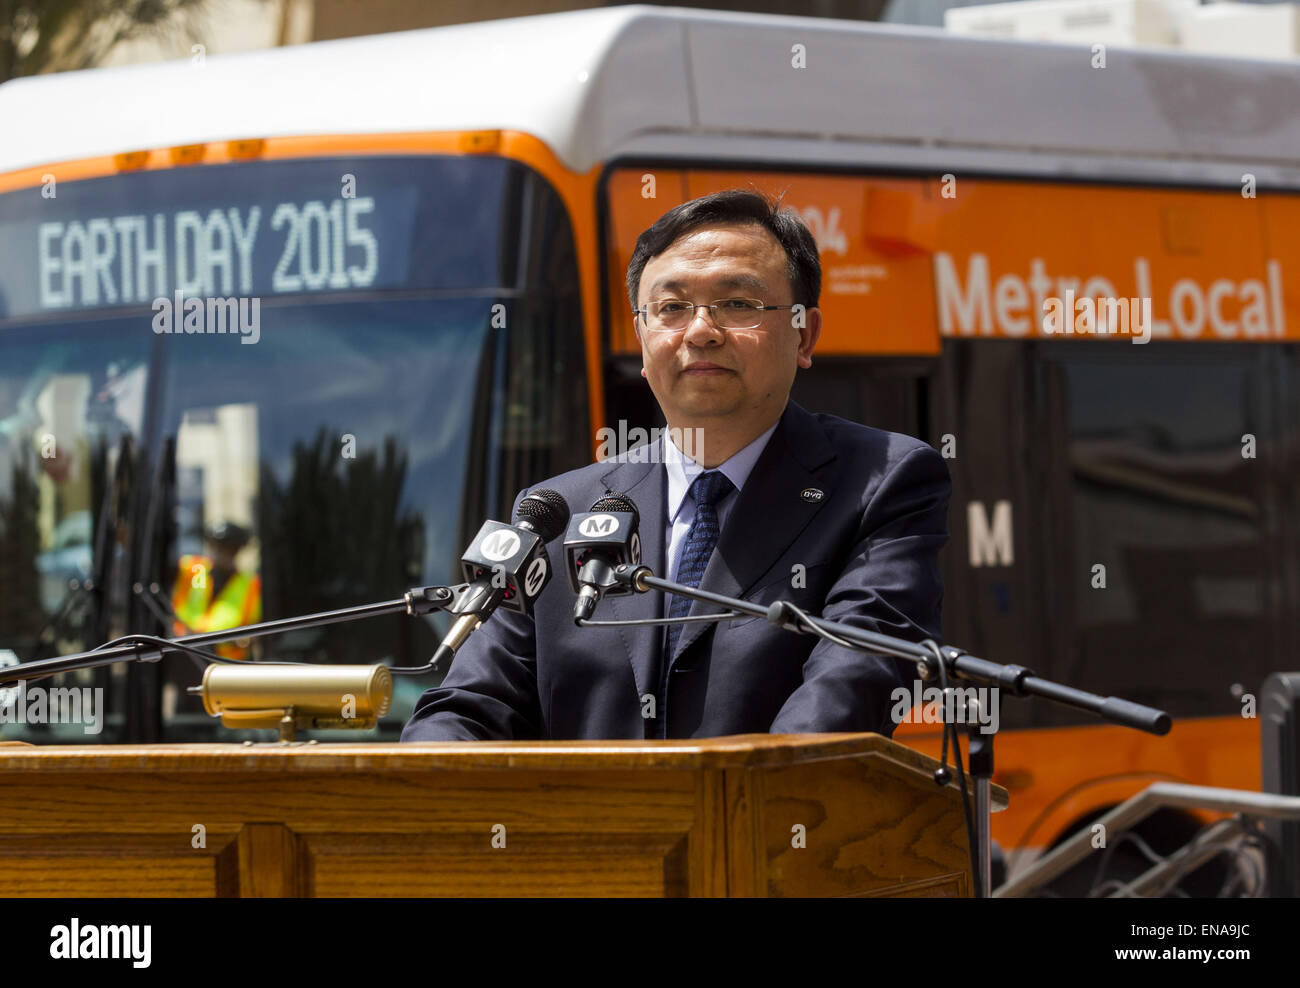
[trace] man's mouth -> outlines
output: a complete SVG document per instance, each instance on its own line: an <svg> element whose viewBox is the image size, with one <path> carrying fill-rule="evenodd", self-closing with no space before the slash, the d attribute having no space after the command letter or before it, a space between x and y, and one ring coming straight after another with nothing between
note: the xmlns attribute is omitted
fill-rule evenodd
<svg viewBox="0 0 1300 988"><path fill-rule="evenodd" d="M708 376L729 373L734 373L731 369L705 362L699 362L687 366L682 372L683 375L697 375Z"/></svg>

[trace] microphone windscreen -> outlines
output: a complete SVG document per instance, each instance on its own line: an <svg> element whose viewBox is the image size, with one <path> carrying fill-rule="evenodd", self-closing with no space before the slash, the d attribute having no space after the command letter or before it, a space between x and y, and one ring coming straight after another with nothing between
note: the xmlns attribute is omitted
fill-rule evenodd
<svg viewBox="0 0 1300 988"><path fill-rule="evenodd" d="M520 502L516 515L520 523L527 522L534 532L545 542L550 542L561 534L567 529L570 517L570 510L563 496L554 490L540 489L530 493Z"/></svg>
<svg viewBox="0 0 1300 988"><path fill-rule="evenodd" d="M620 494L611 494L598 499L591 507L591 512L608 512L631 513L639 524L639 514L634 503L627 496Z"/></svg>

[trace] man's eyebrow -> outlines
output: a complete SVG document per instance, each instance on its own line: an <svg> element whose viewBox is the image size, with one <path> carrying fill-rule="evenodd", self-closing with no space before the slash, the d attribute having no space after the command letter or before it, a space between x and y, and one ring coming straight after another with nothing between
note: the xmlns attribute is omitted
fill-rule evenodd
<svg viewBox="0 0 1300 988"><path fill-rule="evenodd" d="M749 274L738 274L725 277L718 283L718 290L723 292L740 289L758 292L763 292L768 290L765 282L759 277ZM679 279L671 278L658 280L652 284L648 292L651 297L655 297L664 292L672 292L679 293L685 289L685 283Z"/></svg>

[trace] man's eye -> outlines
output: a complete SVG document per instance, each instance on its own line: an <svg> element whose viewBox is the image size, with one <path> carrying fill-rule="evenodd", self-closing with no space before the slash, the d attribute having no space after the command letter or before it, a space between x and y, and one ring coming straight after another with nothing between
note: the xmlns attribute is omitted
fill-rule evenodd
<svg viewBox="0 0 1300 988"><path fill-rule="evenodd" d="M730 299L722 301L721 306L732 311L740 311L747 312L752 311L756 308L751 301L743 299Z"/></svg>
<svg viewBox="0 0 1300 988"><path fill-rule="evenodd" d="M687 307L686 303L678 301L665 301L658 304L658 310L660 314L669 314L681 312Z"/></svg>

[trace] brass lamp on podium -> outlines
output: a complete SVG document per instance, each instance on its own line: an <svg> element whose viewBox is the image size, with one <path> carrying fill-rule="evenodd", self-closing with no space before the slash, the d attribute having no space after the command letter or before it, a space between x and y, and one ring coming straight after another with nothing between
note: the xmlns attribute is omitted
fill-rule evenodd
<svg viewBox="0 0 1300 988"><path fill-rule="evenodd" d="M201 685L189 688L189 692L201 697L207 714L220 717L224 726L237 729L278 729L281 742L292 742L300 729L372 729L390 708L394 686L390 670L384 665L211 664L206 668Z"/></svg>

